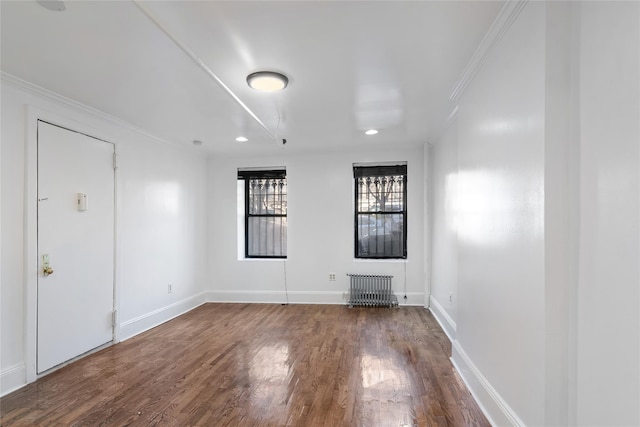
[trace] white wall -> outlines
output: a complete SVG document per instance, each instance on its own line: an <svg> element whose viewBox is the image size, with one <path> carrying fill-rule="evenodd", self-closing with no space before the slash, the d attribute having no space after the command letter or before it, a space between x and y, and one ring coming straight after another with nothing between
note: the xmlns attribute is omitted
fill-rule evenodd
<svg viewBox="0 0 640 427"><path fill-rule="evenodd" d="M34 170L25 158L26 144L32 144L25 131L30 125L25 117L42 117L116 143L119 159L117 175L117 224L118 232L116 281L119 312L120 337L125 338L204 302L206 247L206 160L196 151L158 142L124 125L38 90L20 88L13 79L2 77L2 154L1 277L0 290L2 295L0 343L1 394L25 384L29 343L34 338L33 331L28 331L27 278L34 274L25 275L25 248L30 245L25 239L25 230L33 213L33 205L25 201L26 184ZM174 293L168 294L167 283L174 284Z"/></svg>
<svg viewBox="0 0 640 427"><path fill-rule="evenodd" d="M431 211L432 231L432 241L431 252L432 256L431 291L431 300L430 309L434 312L452 342L456 336L456 327L458 292L458 253L456 224L458 160L458 137L457 120L453 120L448 131L432 151L431 162L430 185L432 189L432 207Z"/></svg>
<svg viewBox="0 0 640 427"><path fill-rule="evenodd" d="M528 3L513 21L459 99L457 119L433 149L433 240L432 307L442 324L448 321L436 308L440 305L456 327L452 359L495 424L627 426L640 424L639 220L640 62L640 3L634 2ZM457 238L447 228L451 219L445 216L450 198L456 200L453 217ZM457 287L458 301L455 310L447 308L446 294ZM456 176L457 186L447 185L450 176Z"/></svg>
<svg viewBox="0 0 640 427"><path fill-rule="evenodd" d="M206 166L206 155L150 141L141 141L135 144L123 144L119 154L119 188L120 246L122 250L118 259L120 264L121 318L123 325L122 336L126 337L155 325L166 317L167 313L150 314L159 309L168 309L174 315L205 300L202 294L208 284L206 276L207 233ZM172 293L168 294L168 284L172 284Z"/></svg>
<svg viewBox="0 0 640 427"><path fill-rule="evenodd" d="M459 102L458 125L457 221L458 237L458 305L455 362L464 367L464 353L491 383L498 394L508 399L509 407L528 425L543 425L544 386L544 279L543 211L544 145L544 25L544 3L529 3L481 69Z"/></svg>
<svg viewBox="0 0 640 427"><path fill-rule="evenodd" d="M2 103L1 107L2 117L1 137L2 153L0 177L2 204L1 225L0 229L1 247L0 291L1 295L0 320L0 392L4 392L24 384L25 376L24 340L25 336L24 321L24 298L25 294L23 268L24 243L23 239L24 231L24 111L20 106L12 108L9 102L9 89L2 85ZM10 143L10 141L20 141L17 143ZM11 122L18 125L11 126Z"/></svg>
<svg viewBox="0 0 640 427"><path fill-rule="evenodd" d="M578 328L577 355L577 425L640 425L640 328L639 221L640 69L640 2L585 2L580 5L579 60L580 205Z"/></svg>
<svg viewBox="0 0 640 427"><path fill-rule="evenodd" d="M209 215L211 219L209 232L210 288L209 299L219 301L285 302L285 269L289 303L344 303L344 293L349 289L347 273L394 274L394 287L400 303L404 303L405 267L406 267L407 304L423 305L424 301L423 188L423 153L421 147L411 150L398 150L377 152L347 151L306 155L289 155L285 149L274 157L213 159L209 163ZM406 263L401 260L379 261L354 259L353 174L351 165L355 162L373 162L377 161L408 161L408 167L408 257ZM288 256L285 266L283 261L238 259L237 234L237 169L244 167L265 167L285 166L287 171L288 199ZM328 281L328 272L336 273L337 281Z"/></svg>

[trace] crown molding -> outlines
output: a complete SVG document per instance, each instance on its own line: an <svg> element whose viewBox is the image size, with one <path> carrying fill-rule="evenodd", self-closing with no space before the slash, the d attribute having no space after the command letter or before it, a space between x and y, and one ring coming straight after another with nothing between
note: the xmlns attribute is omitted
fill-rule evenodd
<svg viewBox="0 0 640 427"><path fill-rule="evenodd" d="M500 41L528 2L528 0L508 0L502 8L468 63L455 87L450 95L451 101L457 101L467 87Z"/></svg>
<svg viewBox="0 0 640 427"><path fill-rule="evenodd" d="M4 83L9 84L28 93L56 102L60 103L68 107L99 118L108 122L139 134L158 142L175 146L183 147L181 144L175 143L156 136L149 132L130 123L87 105L64 96L27 81L1 70L0 75L0 80Z"/></svg>
<svg viewBox="0 0 640 427"><path fill-rule="evenodd" d="M459 111L459 107L457 104L453 109L449 115L446 120L445 127L445 129L449 128L453 122L457 119L458 111Z"/></svg>
<svg viewBox="0 0 640 427"><path fill-rule="evenodd" d="M447 117L443 125L438 128L435 134L437 136L433 140L428 142L429 145L434 145L438 144L457 119L459 109L459 105L455 105L451 112Z"/></svg>

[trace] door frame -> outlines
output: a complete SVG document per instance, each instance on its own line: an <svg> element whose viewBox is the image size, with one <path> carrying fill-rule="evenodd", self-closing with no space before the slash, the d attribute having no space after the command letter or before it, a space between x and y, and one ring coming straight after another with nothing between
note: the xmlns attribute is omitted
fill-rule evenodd
<svg viewBox="0 0 640 427"><path fill-rule="evenodd" d="M70 362L66 362L41 374L37 374L37 288L39 271L38 266L38 225L37 208L38 188L37 184L38 172L38 122L41 121L73 131L113 144L116 158L118 154L118 144L113 142L111 137L104 132L58 114L28 105L26 105L25 116L25 189L24 208L25 212L24 265L25 313L24 319L25 343L25 360L26 384L31 383ZM118 314L120 306L119 296L120 282L119 271L117 267L120 254L119 244L118 169L114 168L114 275L113 292L114 310L116 314L112 340L107 346L119 342L120 332L119 318Z"/></svg>

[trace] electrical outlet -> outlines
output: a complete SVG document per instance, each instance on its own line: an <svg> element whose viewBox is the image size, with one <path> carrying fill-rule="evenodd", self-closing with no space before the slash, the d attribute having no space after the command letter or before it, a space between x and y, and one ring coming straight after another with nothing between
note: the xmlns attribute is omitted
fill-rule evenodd
<svg viewBox="0 0 640 427"><path fill-rule="evenodd" d="M168 284L168 293L172 293L173 292L172 285L173 284Z"/></svg>
<svg viewBox="0 0 640 427"><path fill-rule="evenodd" d="M329 281L336 281L336 273L329 273Z"/></svg>

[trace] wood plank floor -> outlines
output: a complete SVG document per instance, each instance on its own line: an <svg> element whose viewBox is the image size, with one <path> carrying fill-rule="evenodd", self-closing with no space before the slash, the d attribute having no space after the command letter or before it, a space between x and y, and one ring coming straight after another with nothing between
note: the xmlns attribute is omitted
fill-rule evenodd
<svg viewBox="0 0 640 427"><path fill-rule="evenodd" d="M77 361L5 397L0 400L0 425L5 426L149 426L485 426L489 425L449 361L450 343L430 313L421 307L403 307L398 309L350 308L345 306L325 305L207 304L138 336Z"/></svg>

